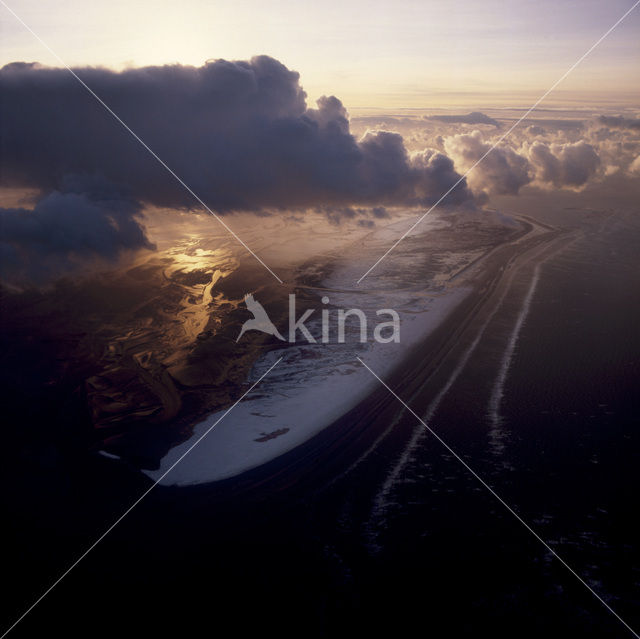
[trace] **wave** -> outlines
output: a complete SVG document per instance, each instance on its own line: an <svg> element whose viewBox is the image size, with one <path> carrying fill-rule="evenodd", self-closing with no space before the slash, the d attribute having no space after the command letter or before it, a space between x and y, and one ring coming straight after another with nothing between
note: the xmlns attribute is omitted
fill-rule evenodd
<svg viewBox="0 0 640 639"><path fill-rule="evenodd" d="M511 287L513 277L515 273L511 273L507 283L491 312L482 324L473 341L464 352L446 382L429 405L426 412L422 418L425 423L429 423L435 414L441 403L465 368L471 356L475 351L485 333L487 328L501 307L507 294ZM375 520L385 512L389 503L388 498L400 475L412 459L414 452L428 431L418 422L411 437L400 456L386 477L380 490L374 500L374 505L372 511L371 520ZM405 400L410 406L417 393ZM404 413L404 407L400 415Z"/></svg>
<svg viewBox="0 0 640 639"><path fill-rule="evenodd" d="M504 395L504 389L521 331L531 308L531 304L537 288L540 276L540 264L537 264L527 292L523 301L521 309L508 340L488 403L488 414L491 424L489 435L493 451L499 454L503 451L504 432L502 430L503 418L500 413L501 406Z"/></svg>

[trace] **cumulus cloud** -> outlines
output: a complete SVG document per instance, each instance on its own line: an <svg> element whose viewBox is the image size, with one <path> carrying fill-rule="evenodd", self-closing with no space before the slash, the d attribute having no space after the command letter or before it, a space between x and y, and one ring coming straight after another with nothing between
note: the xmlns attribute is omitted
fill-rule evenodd
<svg viewBox="0 0 640 639"><path fill-rule="evenodd" d="M417 168L417 173L420 177L416 187L426 205L432 205L448 190L452 188L460 178L460 174L455 169L454 162L446 155L434 149L427 149L423 151L413 154L413 163ZM443 201L443 203L461 204L468 199L467 190L456 187Z"/></svg>
<svg viewBox="0 0 640 639"><path fill-rule="evenodd" d="M593 146L584 141L573 143L547 145L536 140L528 149L528 157L536 172L536 180L557 187L582 187L595 174L600 164L600 159Z"/></svg>
<svg viewBox="0 0 640 639"><path fill-rule="evenodd" d="M581 189L591 180L605 178L624 168L633 173L630 165L637 154L637 144L632 140L621 141L608 129L602 128L597 131L587 131L583 139L576 140L568 139L563 130L540 130L536 124L524 130L525 136L514 136L499 145L483 158L492 146L492 140L484 138L480 130L444 138L444 150L454 161L457 170L463 172L474 167L467 177L473 191L483 190L490 194L517 194L521 188L528 185L547 188ZM543 134L545 139L535 139ZM482 157L481 163L473 167Z"/></svg>
<svg viewBox="0 0 640 639"><path fill-rule="evenodd" d="M309 108L297 74L270 57L260 56L248 61L212 61L198 68L178 65L139 68L116 72L95 67L74 70L210 207L219 211L300 208L322 205L341 206L417 205L432 201L447 189L449 175L438 167L412 162L399 135L383 131L370 132L359 141L350 133L346 110L336 97L322 97L315 108ZM194 200L79 84L66 70L16 63L0 69L0 114L3 124L3 183L55 190L68 173L100 173L115 184L127 186L138 201L172 207L193 207ZM452 196L452 203L472 199L472 194L463 182ZM437 184L436 176L442 175L444 184Z"/></svg>
<svg viewBox="0 0 640 639"><path fill-rule="evenodd" d="M546 134L546 130L542 127L538 125L531 125L527 127L526 132L530 135L534 137L538 136L542 136Z"/></svg>
<svg viewBox="0 0 640 639"><path fill-rule="evenodd" d="M468 177L472 188L484 190L491 194L517 194L519 189L530 182L529 165L527 159L520 155L510 147L503 144L493 149L471 172ZM476 130L471 133L454 135L445 139L444 144L446 152L454 160L456 167L460 170L469 170L490 150L492 145L488 142L484 141L480 132Z"/></svg>
<svg viewBox="0 0 640 639"><path fill-rule="evenodd" d="M472 112L467 114L453 115L437 115L425 116L425 119L448 123L461 123L474 125L481 124L491 125L495 127L501 127L498 121L480 112Z"/></svg>

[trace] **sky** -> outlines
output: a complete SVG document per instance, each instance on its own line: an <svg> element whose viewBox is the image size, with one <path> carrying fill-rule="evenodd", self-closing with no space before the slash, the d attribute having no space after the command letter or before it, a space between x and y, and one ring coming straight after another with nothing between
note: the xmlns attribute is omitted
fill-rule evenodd
<svg viewBox="0 0 640 639"><path fill-rule="evenodd" d="M324 94L338 96L347 108L424 108L462 105L493 106L531 103L545 91L633 4L633 0L535 0L460 0L453 2L426 0L326 0L320 4L295 0L186 0L180 3L151 0L114 0L107 2L88 0L4 0L69 66L99 65L118 70L133 66L178 63L199 66L209 59L245 60L260 54L270 55L301 74L301 83L312 101ZM590 102L637 105L640 97L640 7L636 8L563 83L550 99L568 104ZM59 62L0 4L0 65L21 59L59 67Z"/></svg>
<svg viewBox="0 0 640 639"><path fill-rule="evenodd" d="M155 248L143 224L150 209L201 210L203 201L219 214L294 215L320 212L330 224L356 224L369 228L403 210L438 206L476 212L496 198L530 190L582 191L615 180L626 189L640 177L640 8L631 13L521 126L510 128L632 5L632 0L561 2L536 1L432 2L327 1L314 7L308 2L238 0L234 2L104 2L0 0L0 135L2 142L0 165L1 261L15 282L30 282L81 270L94 260L116 264L124 254ZM168 178L167 171L76 81L79 76L183 182ZM75 78L2 4L6 2L78 74Z"/></svg>

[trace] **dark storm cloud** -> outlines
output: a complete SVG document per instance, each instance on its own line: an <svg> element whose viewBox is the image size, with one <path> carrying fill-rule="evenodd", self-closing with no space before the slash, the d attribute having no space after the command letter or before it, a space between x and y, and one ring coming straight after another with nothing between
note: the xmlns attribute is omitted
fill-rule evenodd
<svg viewBox="0 0 640 639"><path fill-rule="evenodd" d="M230 62L218 59L199 68L177 65L131 69L119 73L99 68L76 69L77 74L210 206L218 211L279 209L324 206L389 206L426 204L438 198L450 184L453 168L414 160L408 155L401 136L384 131L370 132L359 142L351 135L345 109L336 97L323 97L314 108L308 108L298 76L276 60L262 55L249 61ZM36 187L45 190L58 189L65 175L72 173L102 174L112 183L127 186L137 201L172 207L195 207L194 199L126 132L66 70L16 63L0 69L0 110L3 144L2 184ZM451 204L471 200L472 196L464 181L448 199Z"/></svg>
<svg viewBox="0 0 640 639"><path fill-rule="evenodd" d="M104 261L112 262L119 258L124 251L145 248L152 248L137 220L141 206L104 180L81 177L70 177L65 179L61 190L54 191L40 199L32 210L21 208L0 208L0 249L3 278L13 280L32 279L41 281L61 274L97 258Z"/></svg>
<svg viewBox="0 0 640 639"><path fill-rule="evenodd" d="M453 115L437 115L425 116L425 119L438 121L448 123L459 123L476 125L479 124L485 124L500 127L500 125L498 121L480 112L472 112L467 114Z"/></svg>
<svg viewBox="0 0 640 639"><path fill-rule="evenodd" d="M600 123L611 128L628 129L640 130L640 118L626 118L622 116L599 116L598 121Z"/></svg>

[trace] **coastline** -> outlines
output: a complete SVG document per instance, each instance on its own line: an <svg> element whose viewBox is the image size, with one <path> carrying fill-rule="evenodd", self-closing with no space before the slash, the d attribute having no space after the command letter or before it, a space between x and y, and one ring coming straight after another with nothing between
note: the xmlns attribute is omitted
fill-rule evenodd
<svg viewBox="0 0 640 639"><path fill-rule="evenodd" d="M310 393L317 395L319 388L299 385L288 399L279 402L280 414L291 420L292 415L304 416L305 427L297 431L273 413L264 407L266 389L259 393L258 404L245 400L223 421L190 454L190 459L172 471L162 483L168 486L193 486L197 484L235 485L240 486L282 477L286 469L304 472L300 464L309 463L309 452L314 457L332 455L341 457L332 442L345 443L345 438L359 438L358 427L363 415L370 416L387 401L380 397L380 383L360 366L367 379L362 385L354 385L354 367L347 371L349 392L345 395L342 387L346 382L338 377L331 380L314 404L308 404ZM511 235L509 241L492 247L463 268L451 274L452 288L438 297L426 331L424 323L406 342L403 356L395 359L392 366L383 366L385 354L378 356L372 368L388 382L402 388L407 398L434 372L496 286L510 263L521 254L557 232L520 218L520 231ZM191 438L183 444L172 449L163 460L159 470L144 472L152 479L158 479L184 451L193 439L200 436L216 418L217 413L196 425ZM263 357L263 368L270 366L281 351L271 351ZM369 449L372 442L363 441L359 443L360 451ZM266 428L264 424L270 419L275 428ZM247 454L247 447L253 447L255 453ZM371 354L364 353L363 358L366 362Z"/></svg>
<svg viewBox="0 0 640 639"><path fill-rule="evenodd" d="M328 489L362 462L378 445L381 439L386 439L387 447L400 455L405 448L415 429L415 420L410 417L408 427L399 419L405 412L402 407L378 381L377 386L367 398L304 444L261 467L247 472L237 477L201 487L208 497L217 494L223 499L230 494L251 499L251 492L258 487L276 494L294 490L302 499L308 490ZM411 355L401 362L384 381L395 390L419 413L422 407L412 403L427 396L426 407L442 381L449 375L448 360L458 348L466 348L464 341L467 332L491 313L495 302L510 285L521 264L547 252L553 253L558 242L564 241L566 230L558 229L519 217L524 222L532 222L539 228L532 238L531 229L501 249L506 253L491 257L492 264L484 264L484 275L489 279L480 278L473 290L452 310L445 323L438 326Z"/></svg>

